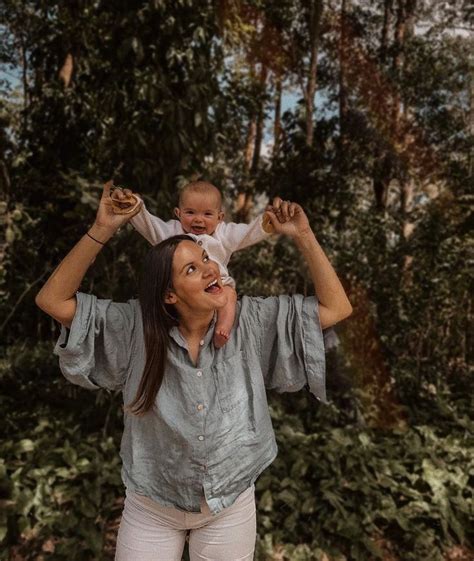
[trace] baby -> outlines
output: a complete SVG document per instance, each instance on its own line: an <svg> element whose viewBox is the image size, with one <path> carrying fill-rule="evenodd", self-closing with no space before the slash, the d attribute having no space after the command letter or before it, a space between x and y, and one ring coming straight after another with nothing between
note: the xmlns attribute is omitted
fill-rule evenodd
<svg viewBox="0 0 474 561"><path fill-rule="evenodd" d="M148 212L144 205L130 221L135 229L153 245L173 235L187 234L194 238L206 251L209 257L219 264L222 283L228 297L226 306L218 311L213 341L216 347L220 348L227 342L234 321L237 296L234 281L229 275L227 265L233 252L255 244L269 237L271 227L265 226L262 214L248 224L242 223L223 222L222 197L218 188L208 182L200 180L187 183L180 193L178 207L174 209L177 220L164 221Z"/></svg>

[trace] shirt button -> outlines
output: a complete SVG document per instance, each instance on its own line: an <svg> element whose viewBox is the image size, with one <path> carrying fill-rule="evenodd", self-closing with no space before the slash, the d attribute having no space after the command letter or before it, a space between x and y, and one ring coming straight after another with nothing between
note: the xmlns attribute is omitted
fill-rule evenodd
<svg viewBox="0 0 474 561"><path fill-rule="evenodd" d="M196 373L198 377L201 377L202 375L202 371L197 371L197 373Z"/></svg>
<svg viewBox="0 0 474 561"><path fill-rule="evenodd" d="M202 471L206 471L206 466L201 466Z"/></svg>
<svg viewBox="0 0 474 561"><path fill-rule="evenodd" d="M203 242L201 240L197 240L199 241L197 242L199 246L203 246L202 245Z"/></svg>
<svg viewBox="0 0 474 561"><path fill-rule="evenodd" d="M203 441L204 440L204 436L203 435L199 435L198 438L198 440Z"/></svg>
<svg viewBox="0 0 474 561"><path fill-rule="evenodd" d="M204 340L201 340L199 343L200 346L203 346L204 344Z"/></svg>
<svg viewBox="0 0 474 561"><path fill-rule="evenodd" d="M202 410L204 406L202 405L204 404L198 404L197 408L200 412Z"/></svg>

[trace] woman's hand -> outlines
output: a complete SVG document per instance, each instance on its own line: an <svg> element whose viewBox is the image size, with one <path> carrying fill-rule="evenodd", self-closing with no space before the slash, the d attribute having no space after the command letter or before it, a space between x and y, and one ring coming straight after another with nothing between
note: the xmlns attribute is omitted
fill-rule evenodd
<svg viewBox="0 0 474 561"><path fill-rule="evenodd" d="M140 211L142 205L138 205L134 212L127 214L118 214L113 211L113 202L110 195L113 187L113 181L111 180L104 184L103 190L94 224L90 231L97 235L99 240L104 243L115 234L118 229L125 224ZM123 193L124 198L132 194L127 188ZM119 192L118 197L122 196Z"/></svg>
<svg viewBox="0 0 474 561"><path fill-rule="evenodd" d="M279 197L275 197L271 205L268 205L265 213L269 218L272 225L276 233L283 234L293 238L298 238L307 234L312 231L307 217L303 209L299 204L289 201L284 201Z"/></svg>

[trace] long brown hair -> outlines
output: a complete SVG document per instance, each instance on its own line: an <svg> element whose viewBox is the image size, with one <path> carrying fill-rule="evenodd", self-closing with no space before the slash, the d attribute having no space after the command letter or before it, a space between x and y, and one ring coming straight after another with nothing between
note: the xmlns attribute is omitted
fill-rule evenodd
<svg viewBox="0 0 474 561"><path fill-rule="evenodd" d="M148 253L145 258L140 279L139 294L139 300L141 308L146 354L145 366L135 398L125 409L130 412L137 415L141 415L147 412L153 405L162 383L170 338L169 331L172 327L179 324L176 310L173 305L164 303L168 292L172 287L172 264L175 251L180 242L185 240L194 241L189 235L178 235L169 238L154 246Z"/></svg>

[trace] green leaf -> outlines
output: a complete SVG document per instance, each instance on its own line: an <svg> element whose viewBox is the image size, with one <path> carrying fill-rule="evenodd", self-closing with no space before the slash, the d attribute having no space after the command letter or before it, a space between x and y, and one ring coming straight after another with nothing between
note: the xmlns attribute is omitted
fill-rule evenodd
<svg viewBox="0 0 474 561"><path fill-rule="evenodd" d="M268 512L272 510L273 508L273 500L271 491L268 488L263 494L258 503L259 509Z"/></svg>
<svg viewBox="0 0 474 561"><path fill-rule="evenodd" d="M16 452L22 454L20 453L30 452L34 451L35 447L35 443L30 439L22 439L17 443L16 448Z"/></svg>

